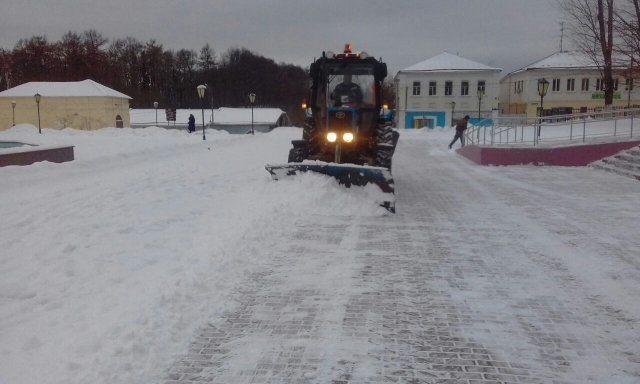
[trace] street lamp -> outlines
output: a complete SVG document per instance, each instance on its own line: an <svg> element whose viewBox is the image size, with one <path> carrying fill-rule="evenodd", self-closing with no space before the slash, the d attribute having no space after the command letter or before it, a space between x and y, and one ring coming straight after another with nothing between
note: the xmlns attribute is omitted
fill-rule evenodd
<svg viewBox="0 0 640 384"><path fill-rule="evenodd" d="M452 114L451 121L451 125L453 128L454 122L454 112L456 104L455 101L452 101L451 104Z"/></svg>
<svg viewBox="0 0 640 384"><path fill-rule="evenodd" d="M155 112L156 122L155 126L156 124L156 128L158 125L157 118L157 114L158 102L154 102L153 105L154 103Z"/></svg>
<svg viewBox="0 0 640 384"><path fill-rule="evenodd" d="M38 93L37 92L34 96L35 100L37 104L38 114L38 121L39 127L38 125L40 135L41 133L41 128L40 117L39 106L41 99L41 95Z"/></svg>
<svg viewBox="0 0 640 384"><path fill-rule="evenodd" d="M205 133L204 110L203 112L203 103L206 86L200 84L197 88L198 94L201 101L202 118L203 130L203 140L206 140Z"/></svg>
<svg viewBox="0 0 640 384"><path fill-rule="evenodd" d="M11 104L12 104L13 114L13 126L15 126L15 113L16 101L12 101Z"/></svg>
<svg viewBox="0 0 640 384"><path fill-rule="evenodd" d="M538 92L541 98L540 115L540 124L538 128L538 138L540 137L540 133L542 121L543 113L543 99L544 97L547 93L549 85L549 83L546 79L542 78L542 79L538 81Z"/></svg>
<svg viewBox="0 0 640 384"><path fill-rule="evenodd" d="M251 131L253 136L254 134L254 120L253 109L256 95L254 93L250 93L249 95L249 99L251 104L252 114L252 129Z"/></svg>
<svg viewBox="0 0 640 384"><path fill-rule="evenodd" d="M478 105L478 125L481 119L480 115L481 113L481 101L484 95L484 91L480 89L477 91ZM479 125L477 129L476 127L477 134L477 138L479 143L479 138L480 132Z"/></svg>
<svg viewBox="0 0 640 384"><path fill-rule="evenodd" d="M479 101L478 106L478 120L480 120L481 106L481 101L484 95L484 93L482 90L478 90L477 93L477 97Z"/></svg>

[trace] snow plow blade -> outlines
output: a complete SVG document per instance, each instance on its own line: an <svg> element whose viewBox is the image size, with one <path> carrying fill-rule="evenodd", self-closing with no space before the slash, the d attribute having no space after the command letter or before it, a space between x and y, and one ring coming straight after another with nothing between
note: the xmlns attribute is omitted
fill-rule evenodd
<svg viewBox="0 0 640 384"><path fill-rule="evenodd" d="M273 180L278 180L304 172L312 171L334 177L339 183L348 187L353 186L364 186L369 183L375 184L385 193L394 194L394 184L390 169L379 167L361 166L349 164L321 163L289 163L280 165L267 165L265 169L271 173ZM391 212L395 214L395 199L390 199L390 201L385 201L381 205Z"/></svg>

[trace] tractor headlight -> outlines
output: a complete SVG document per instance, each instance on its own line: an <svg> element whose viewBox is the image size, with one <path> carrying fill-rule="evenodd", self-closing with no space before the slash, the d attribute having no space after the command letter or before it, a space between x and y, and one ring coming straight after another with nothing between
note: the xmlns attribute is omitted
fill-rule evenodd
<svg viewBox="0 0 640 384"><path fill-rule="evenodd" d="M343 136L343 140L348 143L352 142L354 137L352 133L345 133Z"/></svg>
<svg viewBox="0 0 640 384"><path fill-rule="evenodd" d="M327 134L327 139L328 141L333 143L334 142L337 140L337 136L336 133L332 132L331 132Z"/></svg>

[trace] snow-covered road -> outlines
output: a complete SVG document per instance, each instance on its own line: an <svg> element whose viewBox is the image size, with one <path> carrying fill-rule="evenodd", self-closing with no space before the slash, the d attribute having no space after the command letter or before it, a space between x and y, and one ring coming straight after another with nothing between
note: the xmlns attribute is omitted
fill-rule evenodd
<svg viewBox="0 0 640 384"><path fill-rule="evenodd" d="M408 132L399 145L395 168L398 215L383 218L335 217L330 213L297 219L294 231L279 244L272 262L247 280L247 287L236 293L240 308L212 321L191 347L189 355L174 365L169 378L178 382L368 383L373 382L439 383L636 383L640 381L640 306L638 302L640 283L639 183L581 168L481 168L445 149L448 135Z"/></svg>
<svg viewBox="0 0 640 384"><path fill-rule="evenodd" d="M343 383L392 382L419 383L640 383L640 219L640 184L633 180L586 168L518 167L479 167L446 148L452 132L403 131L394 162L398 214L392 216L374 203L372 191L361 187L346 190L320 175L306 175L274 183L262 166L285 161L290 140L300 137L299 129L286 128L253 137L210 133L205 141L185 133L154 129L86 132L44 130L40 137L28 125L0 133L0 140L77 145L75 162L0 168L0 383L164 383L175 382L254 383Z"/></svg>

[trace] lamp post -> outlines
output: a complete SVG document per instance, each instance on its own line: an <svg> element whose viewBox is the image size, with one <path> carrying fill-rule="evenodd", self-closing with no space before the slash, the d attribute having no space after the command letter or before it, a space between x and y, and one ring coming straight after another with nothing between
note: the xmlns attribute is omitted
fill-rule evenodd
<svg viewBox="0 0 640 384"><path fill-rule="evenodd" d="M250 93L249 95L249 99L251 104L252 116L252 129L251 131L253 136L254 134L254 118L253 111L255 99L256 95L254 93Z"/></svg>
<svg viewBox="0 0 640 384"><path fill-rule="evenodd" d="M13 115L12 113L13 122L13 126L15 126L15 113L16 101L12 101L11 103L12 105Z"/></svg>
<svg viewBox="0 0 640 384"><path fill-rule="evenodd" d="M482 90L478 90L477 93L477 97L479 101L478 104L478 119L480 122L481 105L481 101L484 95L484 93Z"/></svg>
<svg viewBox="0 0 640 384"><path fill-rule="evenodd" d="M452 114L451 121L451 125L453 128L454 122L454 112L456 104L455 101L452 101L451 104Z"/></svg>
<svg viewBox="0 0 640 384"><path fill-rule="evenodd" d="M206 140L205 131L204 113L203 108L203 103L206 86L200 84L197 88L198 94L201 101L202 119L203 141L204 140Z"/></svg>
<svg viewBox="0 0 640 384"><path fill-rule="evenodd" d="M157 111L158 106L158 102L154 102L153 104L154 104L155 111L156 127L158 126Z"/></svg>
<svg viewBox="0 0 640 384"><path fill-rule="evenodd" d="M481 119L481 101L484 95L484 91L483 90L479 90L477 91L478 105L478 125ZM479 143L479 138L480 132L479 125L476 129L477 133L477 139Z"/></svg>
<svg viewBox="0 0 640 384"><path fill-rule="evenodd" d="M41 135L41 126L40 117L39 106L41 99L41 95L38 93L37 92L34 96L35 100L37 104L38 116L38 124L39 132Z"/></svg>
<svg viewBox="0 0 640 384"><path fill-rule="evenodd" d="M547 92L548 91L549 83L545 78L543 78L538 81L538 92L541 98L540 109L540 120L538 128L538 132L537 136L539 139L540 135L540 132L542 123L543 111L543 99Z"/></svg>

